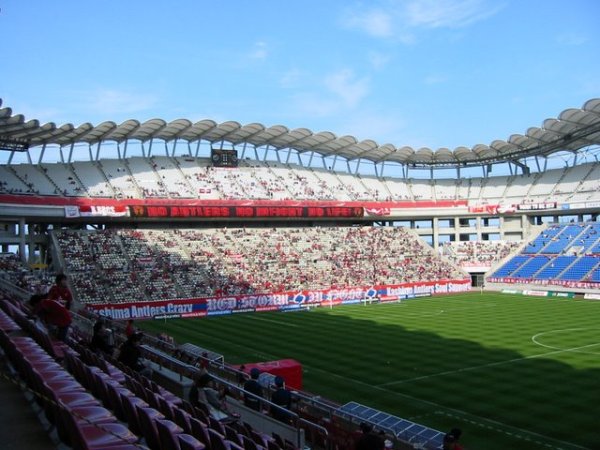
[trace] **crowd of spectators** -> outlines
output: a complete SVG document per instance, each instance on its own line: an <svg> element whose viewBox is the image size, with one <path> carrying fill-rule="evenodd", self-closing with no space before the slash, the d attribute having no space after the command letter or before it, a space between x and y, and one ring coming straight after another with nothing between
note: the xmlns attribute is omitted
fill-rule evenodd
<svg viewBox="0 0 600 450"><path fill-rule="evenodd" d="M415 235L403 228L361 227L311 227L307 228L164 229L81 231L63 231L56 234L76 291L81 301L88 303L122 302L227 295L267 293L391 284L418 281L464 278L464 273L441 258Z"/></svg>
<svg viewBox="0 0 600 450"><path fill-rule="evenodd" d="M32 294L44 293L48 291L53 281L52 275L43 270L32 270L24 265L17 254L3 254L0 258L0 276L16 286L27 291Z"/></svg>
<svg viewBox="0 0 600 450"><path fill-rule="evenodd" d="M459 266L465 267L474 266L480 266L489 267L502 260L522 245L522 241L466 241L462 242L445 242L442 248L442 254Z"/></svg>

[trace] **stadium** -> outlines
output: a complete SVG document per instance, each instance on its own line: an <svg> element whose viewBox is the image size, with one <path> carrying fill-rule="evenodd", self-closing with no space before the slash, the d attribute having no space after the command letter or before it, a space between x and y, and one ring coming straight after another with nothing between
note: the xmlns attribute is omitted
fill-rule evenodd
<svg viewBox="0 0 600 450"><path fill-rule="evenodd" d="M157 119L59 125L28 119L5 106L0 111L0 146L7 157L0 168L1 321L3 354L61 440L72 448L353 449L360 423L372 426L394 448L443 448L447 430L459 427L468 448L555 449L596 448L598 440L597 397L600 279L600 163L600 99L591 99L517 135L468 148L412 149L325 132L249 123ZM74 297L72 333L65 344L30 321L23 305L32 293L47 292L57 273L66 274ZM95 354L86 348L94 323L105 319L115 345L121 342L127 320L145 332L142 350L151 374L139 375L110 355ZM220 388L227 388L228 420L218 421L205 403L191 408L186 398L200 368L209 372ZM283 376L295 400L283 422L273 417L272 389L276 376ZM260 368L264 394L257 412L241 400L247 394L240 384L251 367ZM510 174L493 176L496 167L507 167Z"/></svg>

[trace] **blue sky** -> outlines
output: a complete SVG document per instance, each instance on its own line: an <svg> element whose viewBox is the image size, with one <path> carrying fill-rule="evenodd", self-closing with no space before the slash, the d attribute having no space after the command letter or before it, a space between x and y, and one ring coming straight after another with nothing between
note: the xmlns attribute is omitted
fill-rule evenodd
<svg viewBox="0 0 600 450"><path fill-rule="evenodd" d="M512 0L502 1L483 0L265 1L78 1L6 0L0 3L2 70L0 74L0 98L16 112L45 121L81 123L159 117L169 120L174 118L230 120L326 130L399 146L457 147L508 138L511 133L520 133L569 107L580 107L588 99L600 96L600 3L596 0Z"/></svg>

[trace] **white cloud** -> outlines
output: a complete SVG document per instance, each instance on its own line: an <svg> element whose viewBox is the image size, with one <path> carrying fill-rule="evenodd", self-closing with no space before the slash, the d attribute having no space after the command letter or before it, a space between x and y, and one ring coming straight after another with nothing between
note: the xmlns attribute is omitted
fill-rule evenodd
<svg viewBox="0 0 600 450"><path fill-rule="evenodd" d="M370 88L368 78L363 78L357 79L351 69L343 69L325 77L324 84L328 90L338 98L347 107L355 107L368 93Z"/></svg>
<svg viewBox="0 0 600 450"><path fill-rule="evenodd" d="M265 60L269 55L267 43L262 41L257 41L254 45L252 50L250 51L248 55L250 59L259 60Z"/></svg>
<svg viewBox="0 0 600 450"><path fill-rule="evenodd" d="M82 101L80 108L87 111L92 111L95 113L106 115L115 115L136 113L145 111L153 107L156 103L157 99L154 95L116 89L106 88L100 88L92 91L76 93L77 102Z"/></svg>
<svg viewBox="0 0 600 450"><path fill-rule="evenodd" d="M404 145L406 138L406 120L396 113L385 113L366 110L360 110L352 113L343 119L342 123L336 128L339 133L349 134L354 136L358 139L373 139L379 144L391 143L395 145Z"/></svg>
<svg viewBox="0 0 600 450"><path fill-rule="evenodd" d="M392 25L393 17L391 13L378 9L373 9L369 11L348 11L342 20L343 25L347 27L360 30L372 36L379 37L391 37L393 34L393 27Z"/></svg>
<svg viewBox="0 0 600 450"><path fill-rule="evenodd" d="M556 42L561 45L570 46L579 46L584 44L588 41L587 37L579 33L564 33L556 36Z"/></svg>
<svg viewBox="0 0 600 450"><path fill-rule="evenodd" d="M346 68L325 75L318 81L311 80L314 89L298 92L291 97L293 108L296 112L305 115L311 115L319 117L329 117L341 114L345 114L358 108L370 91L370 81L368 77L357 77L353 70Z"/></svg>
<svg viewBox="0 0 600 450"><path fill-rule="evenodd" d="M326 117L339 113L340 109L340 103L334 99L330 98L326 98L313 92L305 92L297 94L292 97L293 110L303 118L307 116Z"/></svg>
<svg viewBox="0 0 600 450"><path fill-rule="evenodd" d="M443 83L447 81L447 77L441 74L430 74L424 78L423 82L428 85L432 85L439 84Z"/></svg>
<svg viewBox="0 0 600 450"><path fill-rule="evenodd" d="M501 10L504 5L497 5L493 7L484 0L413 0L407 3L405 10L406 18L409 25L416 27L439 28L443 27L450 28L461 28L485 19L495 14Z"/></svg>
<svg viewBox="0 0 600 450"><path fill-rule="evenodd" d="M367 56L369 63L372 68L376 70L380 70L384 68L392 59L390 55L379 52L369 52L368 56Z"/></svg>
<svg viewBox="0 0 600 450"><path fill-rule="evenodd" d="M306 75L303 71L297 68L291 68L283 74L279 80L279 85L284 88L293 88L298 86L302 81Z"/></svg>
<svg viewBox="0 0 600 450"><path fill-rule="evenodd" d="M425 29L446 28L454 29L462 28L495 15L503 8L505 4L494 4L489 0L380 0L376 6L368 7L360 6L347 9L343 14L341 23L344 27L361 31L373 37L396 40L405 44L413 44L416 39L415 33L419 30Z"/></svg>

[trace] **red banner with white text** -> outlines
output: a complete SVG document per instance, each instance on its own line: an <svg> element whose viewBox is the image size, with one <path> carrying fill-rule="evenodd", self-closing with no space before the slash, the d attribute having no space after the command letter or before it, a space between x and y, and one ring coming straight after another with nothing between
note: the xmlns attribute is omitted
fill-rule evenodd
<svg viewBox="0 0 600 450"><path fill-rule="evenodd" d="M314 306L332 306L344 304L355 304L365 300L378 301L382 299L403 299L469 291L471 287L471 280L440 280L434 281L406 283L395 285L373 286L350 288L338 288L292 292L246 295L219 296L200 298L167 300L150 302L145 301L113 304L95 304L86 306L91 310L116 320L158 318L181 318L249 312L297 310Z"/></svg>

